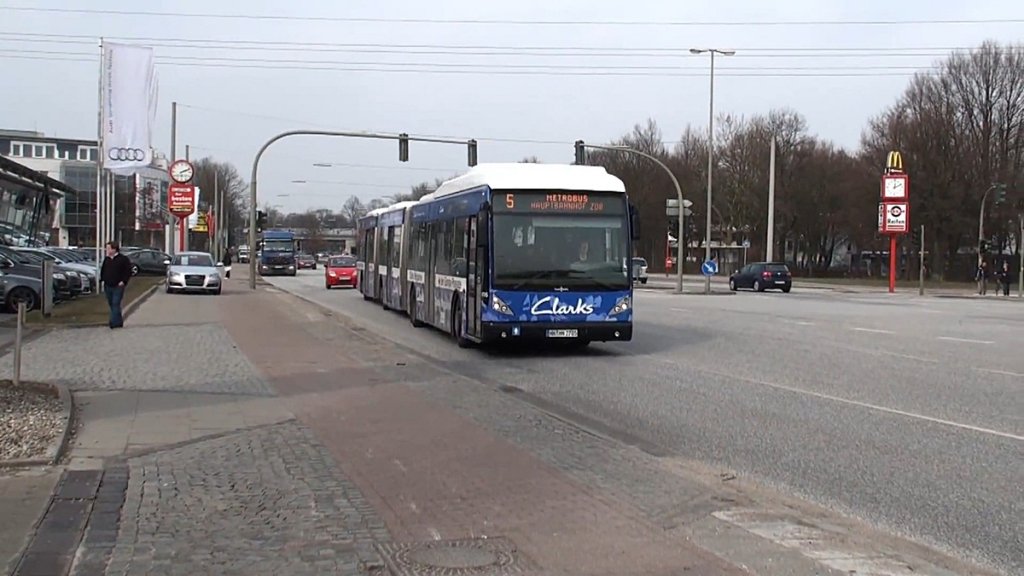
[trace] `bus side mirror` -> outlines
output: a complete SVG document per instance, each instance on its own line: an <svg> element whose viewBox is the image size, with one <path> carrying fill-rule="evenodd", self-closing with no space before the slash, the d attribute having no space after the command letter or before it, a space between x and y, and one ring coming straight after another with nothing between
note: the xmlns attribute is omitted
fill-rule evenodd
<svg viewBox="0 0 1024 576"><path fill-rule="evenodd" d="M641 235L640 215L634 204L630 203L629 206L629 215L631 239L635 241L640 239Z"/></svg>

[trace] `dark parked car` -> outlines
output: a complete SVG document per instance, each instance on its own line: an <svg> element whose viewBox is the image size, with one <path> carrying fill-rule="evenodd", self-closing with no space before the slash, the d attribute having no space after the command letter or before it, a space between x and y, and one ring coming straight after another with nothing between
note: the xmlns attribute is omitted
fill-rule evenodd
<svg viewBox="0 0 1024 576"><path fill-rule="evenodd" d="M786 293L790 292L792 285L792 276L786 264L777 262L760 262L747 265L729 277L729 288L734 291L741 288L754 290L759 292L769 289L779 289Z"/></svg>
<svg viewBox="0 0 1024 576"><path fill-rule="evenodd" d="M127 256L132 263L132 275L153 276L165 276L167 272L167 265L163 263L171 259L170 255L158 250L148 249L135 249L133 250L123 250L124 255Z"/></svg>

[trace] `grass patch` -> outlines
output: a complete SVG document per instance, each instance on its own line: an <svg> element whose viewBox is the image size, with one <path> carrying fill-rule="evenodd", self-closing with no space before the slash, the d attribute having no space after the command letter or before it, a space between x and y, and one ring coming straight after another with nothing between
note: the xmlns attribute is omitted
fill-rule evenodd
<svg viewBox="0 0 1024 576"><path fill-rule="evenodd" d="M104 294L100 291L93 295L82 296L70 301L66 301L54 306L49 317L44 317L39 310L29 312L26 316L26 324L39 326L84 325L107 325L109 318L109 310ZM154 286L164 282L163 277L134 277L128 285L121 304L123 308Z"/></svg>

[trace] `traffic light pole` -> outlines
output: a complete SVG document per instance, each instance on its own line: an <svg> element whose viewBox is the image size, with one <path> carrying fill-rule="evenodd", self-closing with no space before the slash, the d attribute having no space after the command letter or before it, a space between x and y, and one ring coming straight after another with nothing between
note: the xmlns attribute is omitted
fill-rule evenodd
<svg viewBox="0 0 1024 576"><path fill-rule="evenodd" d="M257 264L256 251L257 237L256 233L257 223L257 178L259 161L266 150L274 143L285 138L293 136L320 136L388 140L398 140L400 144L400 161L407 161L407 142L411 141L437 143L466 145L468 150L468 162L470 166L476 165L477 151L477 140L463 140L409 136L403 133L398 135L378 133L310 130L293 130L280 133L266 141L257 152L253 162L250 185L249 218L249 232L248 241L250 253L249 268L249 286L251 290L256 290L256 278Z"/></svg>
<svg viewBox="0 0 1024 576"><path fill-rule="evenodd" d="M654 156L641 151L624 146L609 146L586 144L579 139L575 144L577 149L576 160L578 164L582 164L584 159L582 151L586 148L630 153L650 160L662 168L670 177L676 190L680 213L678 221L677 242L678 247L677 266L676 294L683 294L683 264L685 260L685 248L683 244L684 226L684 199L680 184L672 171L664 163Z"/></svg>
<svg viewBox="0 0 1024 576"><path fill-rule="evenodd" d="M925 254L925 225L920 225L919 254L919 295L923 296L925 291L924 286L925 266L924 262Z"/></svg>

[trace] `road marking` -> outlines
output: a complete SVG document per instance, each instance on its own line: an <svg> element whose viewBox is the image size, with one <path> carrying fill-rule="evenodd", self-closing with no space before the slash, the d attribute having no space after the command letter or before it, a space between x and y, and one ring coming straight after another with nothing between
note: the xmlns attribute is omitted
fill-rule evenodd
<svg viewBox="0 0 1024 576"><path fill-rule="evenodd" d="M671 308L670 310L678 312L688 312L688 310L683 308Z"/></svg>
<svg viewBox="0 0 1024 576"><path fill-rule="evenodd" d="M408 472L407 471L406 467L397 459L392 460L396 466L404 473Z"/></svg>
<svg viewBox="0 0 1024 576"><path fill-rule="evenodd" d="M797 320L787 320L784 322L788 323L803 326L811 326L815 325L813 322Z"/></svg>
<svg viewBox="0 0 1024 576"><path fill-rule="evenodd" d="M884 350L880 350L877 352L884 354L896 357L923 362L930 363L937 363L940 361L933 359L927 358L906 354L893 352Z"/></svg>
<svg viewBox="0 0 1024 576"><path fill-rule="evenodd" d="M936 339L955 342L966 343L981 344L985 345L990 344L994 344L994 341L979 340L973 339L968 339L952 337L941 336Z"/></svg>
<svg viewBox="0 0 1024 576"><path fill-rule="evenodd" d="M432 527L428 529L430 533L434 540L439 540L441 539L441 535L438 530Z"/></svg>
<svg viewBox="0 0 1024 576"><path fill-rule="evenodd" d="M885 413L923 421L950 427L999 437L1024 442L1024 436L947 420L845 398L751 378L744 377L705 368L698 368L698 370L726 378L744 380L748 382L792 393L814 397Z"/></svg>
<svg viewBox="0 0 1024 576"><path fill-rule="evenodd" d="M913 576L920 573L921 567L910 566L905 559L886 551L861 549L846 541L842 534L834 530L828 530L794 520L775 513L750 509L734 509L713 512L712 516L741 528L760 537L787 548L795 550L804 556L843 573L852 574L870 574L880 576Z"/></svg>
<svg viewBox="0 0 1024 576"><path fill-rule="evenodd" d="M883 334L894 334L894 332L889 330L868 328L858 327L853 327L852 330L862 332L876 333Z"/></svg>
<svg viewBox="0 0 1024 576"><path fill-rule="evenodd" d="M1024 374L1001 370L996 369L980 368L974 368L976 370L989 373L1002 375L1021 378L1024 378Z"/></svg>

